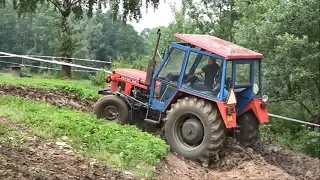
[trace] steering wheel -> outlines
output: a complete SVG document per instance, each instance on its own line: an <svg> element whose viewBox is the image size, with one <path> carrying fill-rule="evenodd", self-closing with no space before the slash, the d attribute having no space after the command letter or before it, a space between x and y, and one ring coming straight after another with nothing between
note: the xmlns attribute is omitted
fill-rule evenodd
<svg viewBox="0 0 320 180"><path fill-rule="evenodd" d="M198 77L196 75L192 74L193 75L187 75L187 76L184 81L184 83L187 83L185 84L190 83L190 86L193 87L194 83L198 81Z"/></svg>

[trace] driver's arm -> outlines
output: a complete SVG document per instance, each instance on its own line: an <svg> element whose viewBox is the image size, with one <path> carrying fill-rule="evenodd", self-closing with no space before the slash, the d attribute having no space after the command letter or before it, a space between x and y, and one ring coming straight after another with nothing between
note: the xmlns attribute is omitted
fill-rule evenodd
<svg viewBox="0 0 320 180"><path fill-rule="evenodd" d="M195 74L199 74L203 73L203 72L202 68L199 68L195 70Z"/></svg>
<svg viewBox="0 0 320 180"><path fill-rule="evenodd" d="M209 67L210 66L206 65L204 67L196 69L195 72L195 74L200 74L204 72L207 72Z"/></svg>

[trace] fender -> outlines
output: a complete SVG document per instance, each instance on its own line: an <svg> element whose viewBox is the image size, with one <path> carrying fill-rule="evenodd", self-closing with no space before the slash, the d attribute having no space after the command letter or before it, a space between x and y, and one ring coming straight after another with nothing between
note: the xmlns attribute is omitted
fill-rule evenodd
<svg viewBox="0 0 320 180"><path fill-rule="evenodd" d="M262 104L264 103L260 100L262 99L252 99L248 105L245 108L239 115L243 114L248 111L251 110L253 111L260 123L265 123L269 122L267 107L267 106Z"/></svg>
<svg viewBox="0 0 320 180"><path fill-rule="evenodd" d="M237 115L236 114L235 105L227 105L226 103L222 102L216 102L219 109L221 115L224 121L226 128L235 128L236 126L236 119ZM232 109L232 111L228 110L231 109Z"/></svg>

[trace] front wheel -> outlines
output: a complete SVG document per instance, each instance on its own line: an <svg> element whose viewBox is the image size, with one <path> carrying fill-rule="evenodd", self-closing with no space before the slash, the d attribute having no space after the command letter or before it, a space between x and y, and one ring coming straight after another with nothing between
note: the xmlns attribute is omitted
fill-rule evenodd
<svg viewBox="0 0 320 180"><path fill-rule="evenodd" d="M189 159L195 160L199 160L203 162L207 162L218 153L225 140L225 132L224 134L225 127L218 110L211 102L206 102L205 100L196 98L194 97L190 98L186 97L187 98L179 99L177 103L171 105L171 109L167 112L167 116L164 120L165 125L164 130L165 139L170 146L171 150Z"/></svg>
<svg viewBox="0 0 320 180"><path fill-rule="evenodd" d="M94 108L94 112L97 117L106 119L110 121L115 121L120 124L125 124L128 122L129 118L129 111L128 107L124 101L118 96L114 95L108 95L101 98L95 103Z"/></svg>

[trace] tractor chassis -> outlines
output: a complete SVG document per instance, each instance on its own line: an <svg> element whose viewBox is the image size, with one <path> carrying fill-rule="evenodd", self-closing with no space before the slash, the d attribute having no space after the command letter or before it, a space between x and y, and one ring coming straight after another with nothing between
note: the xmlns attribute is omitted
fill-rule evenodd
<svg viewBox="0 0 320 180"><path fill-rule="evenodd" d="M130 118L129 119L129 123L133 123L137 121L138 118L140 123L140 119L142 119L144 118L144 121L151 124L161 124L161 121L163 117L163 115L161 112L157 120L146 118L148 117L149 109L150 109L147 103L144 103L138 100L137 99L120 92L120 86L117 91L113 92L112 93L111 89L103 89L98 91L98 94L107 95L114 95L119 96L126 102L129 107ZM237 135L240 131L241 126L237 123L236 127L231 129L229 129L228 137L232 137L232 139L236 140ZM141 106L146 110L145 117L140 116L142 115L137 114L137 112L138 110ZM133 104L134 102L139 103L139 107L136 109Z"/></svg>

